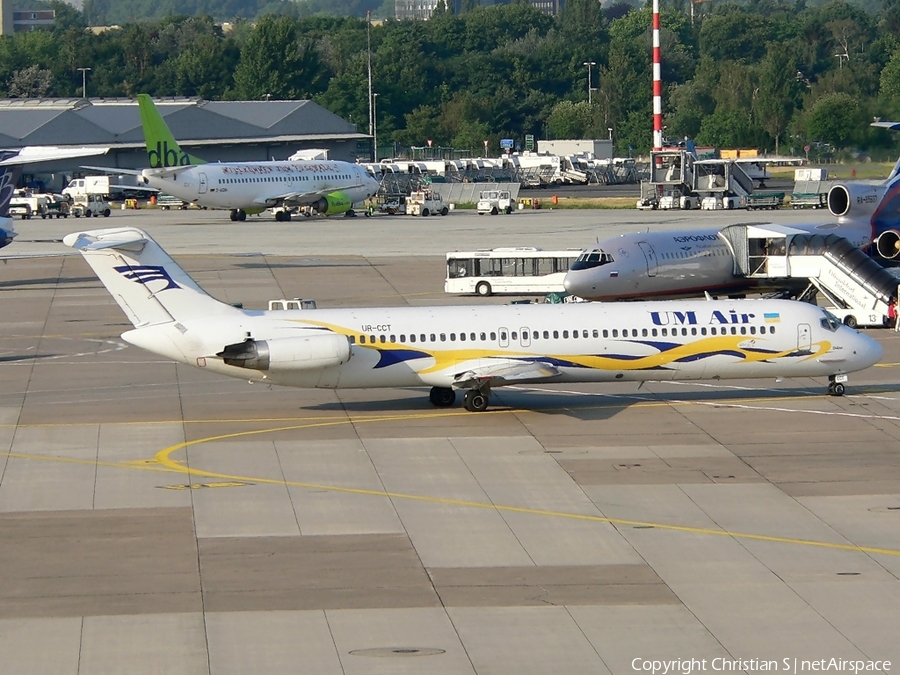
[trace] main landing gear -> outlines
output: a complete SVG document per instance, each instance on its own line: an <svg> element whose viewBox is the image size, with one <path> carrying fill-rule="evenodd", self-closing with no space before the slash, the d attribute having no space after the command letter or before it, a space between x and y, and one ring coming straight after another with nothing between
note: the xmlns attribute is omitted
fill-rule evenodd
<svg viewBox="0 0 900 675"><path fill-rule="evenodd" d="M245 211L241 209L233 209L230 213L230 217L231 221L240 221L242 222L246 220L247 215Z"/></svg>
<svg viewBox="0 0 900 675"><path fill-rule="evenodd" d="M489 394L478 389L473 389L465 392L463 399L463 405L465 409L471 412L483 412L488 408L489 402ZM456 393L453 389L444 387L433 387L430 392L429 397L432 404L437 407L449 407L455 404L456 398Z"/></svg>
<svg viewBox="0 0 900 675"><path fill-rule="evenodd" d="M829 376L828 394L832 396L843 396L845 392L845 387L844 382L848 381L846 375Z"/></svg>

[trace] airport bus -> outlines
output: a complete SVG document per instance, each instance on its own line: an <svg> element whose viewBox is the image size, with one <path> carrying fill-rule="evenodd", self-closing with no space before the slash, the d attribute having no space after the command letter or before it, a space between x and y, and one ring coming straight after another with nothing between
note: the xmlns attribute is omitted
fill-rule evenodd
<svg viewBox="0 0 900 675"><path fill-rule="evenodd" d="M477 294L485 297L494 294L564 293L563 280L570 266L581 253L581 249L554 250L526 247L488 249L467 252L453 251L446 254L445 292L456 294Z"/></svg>

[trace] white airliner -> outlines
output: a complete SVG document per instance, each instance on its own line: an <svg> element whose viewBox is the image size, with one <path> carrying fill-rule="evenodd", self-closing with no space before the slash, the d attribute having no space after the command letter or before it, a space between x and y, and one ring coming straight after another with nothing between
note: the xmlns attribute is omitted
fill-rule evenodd
<svg viewBox="0 0 900 675"><path fill-rule="evenodd" d="M843 395L847 373L867 368L880 360L883 351L877 342L845 326L827 312L811 304L780 300L689 301L652 302L630 305L596 303L459 307L414 307L261 311L242 310L209 297L145 232L130 227L72 233L63 242L80 251L136 328L121 335L126 342L182 363L234 377L289 386L315 388L366 388L431 386L430 402L439 407L454 404L457 390L464 390L464 406L470 411L485 411L492 388L509 384L799 377L828 377L830 394Z"/></svg>
<svg viewBox="0 0 900 675"><path fill-rule="evenodd" d="M340 214L354 215L353 207L378 193L379 183L362 166L342 161L313 160L208 163L183 151L175 140L149 95L139 94L138 102L147 148L150 168L138 171L97 167L85 167L115 173L137 174L139 182L191 204L216 209L230 209L231 221L245 221L248 213L257 213L271 207L307 206L324 215ZM278 210L275 220L290 221L292 216L289 210Z"/></svg>
<svg viewBox="0 0 900 675"><path fill-rule="evenodd" d="M721 234L721 226L662 232L629 233L601 241L584 250L564 278L564 287L571 294L590 300L615 300L683 296L703 292L737 292L757 287L761 280L735 275L734 251ZM834 185L827 195L828 208L836 220L828 223L791 225L792 229L821 235L837 234L863 250L874 248L878 255L890 261L900 256L900 159L889 177L882 183L850 182Z"/></svg>

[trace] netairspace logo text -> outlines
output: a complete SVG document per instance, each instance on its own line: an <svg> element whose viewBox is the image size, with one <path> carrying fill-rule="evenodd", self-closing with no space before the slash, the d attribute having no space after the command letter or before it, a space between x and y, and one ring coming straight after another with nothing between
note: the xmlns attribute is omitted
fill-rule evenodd
<svg viewBox="0 0 900 675"><path fill-rule="evenodd" d="M690 675L697 672L710 671L722 672L741 671L765 671L786 672L796 675L801 673L836 672L856 674L869 671L891 672L891 661L863 660L845 660L836 658L816 660L803 660L789 657L778 660L746 659L730 659L719 657L712 659L647 660L637 657L630 662L633 670L646 672L652 675Z"/></svg>

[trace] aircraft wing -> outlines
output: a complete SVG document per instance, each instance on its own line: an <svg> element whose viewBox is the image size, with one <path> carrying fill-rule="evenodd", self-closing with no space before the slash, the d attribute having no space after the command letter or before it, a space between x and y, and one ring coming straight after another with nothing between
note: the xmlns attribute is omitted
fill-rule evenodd
<svg viewBox="0 0 900 675"><path fill-rule="evenodd" d="M534 360L525 361L513 359L499 359L485 366L478 366L457 375L452 384L454 388L468 389L488 384L492 386L499 386L544 381L562 375L558 367L546 361Z"/></svg>
<svg viewBox="0 0 900 675"><path fill-rule="evenodd" d="M17 152L0 160L0 166L18 165L96 155L101 155L108 152L108 147L97 148L85 147L32 146L22 148Z"/></svg>
<svg viewBox="0 0 900 675"><path fill-rule="evenodd" d="M264 206L272 206L283 204L294 206L299 206L312 205L320 199L330 194L337 192L354 188L361 187L359 184L352 185L333 187L316 191L304 192L297 192L295 191L269 197L261 197L254 200L254 203Z"/></svg>
<svg viewBox="0 0 900 675"><path fill-rule="evenodd" d="M109 167L89 166L83 166L80 168L95 170L110 174L120 174L141 176L146 175L150 177L166 178L170 176L188 169L194 168L196 165L183 165L149 170L135 170Z"/></svg>

